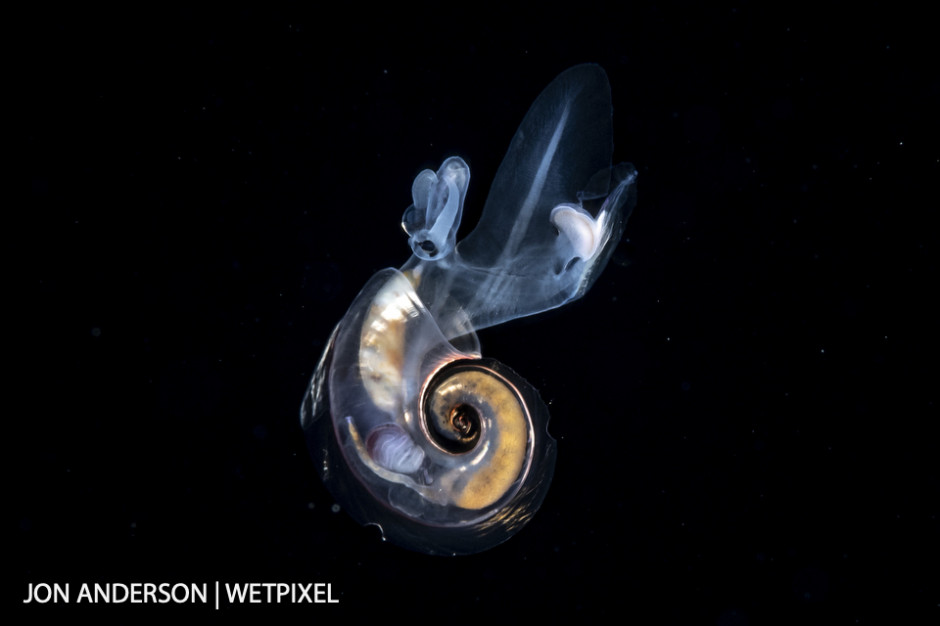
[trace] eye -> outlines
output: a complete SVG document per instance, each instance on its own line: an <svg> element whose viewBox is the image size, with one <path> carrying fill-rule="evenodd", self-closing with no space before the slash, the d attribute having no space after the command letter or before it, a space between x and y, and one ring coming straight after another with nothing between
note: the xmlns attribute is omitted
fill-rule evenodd
<svg viewBox="0 0 940 626"><path fill-rule="evenodd" d="M430 257L436 256L437 252L437 247L432 241L428 240L424 240L418 244L423 251L427 253Z"/></svg>

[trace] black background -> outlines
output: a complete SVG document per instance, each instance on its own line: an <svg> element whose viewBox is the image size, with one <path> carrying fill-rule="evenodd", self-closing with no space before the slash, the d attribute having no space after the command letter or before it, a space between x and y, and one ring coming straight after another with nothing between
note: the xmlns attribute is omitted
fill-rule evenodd
<svg viewBox="0 0 940 626"><path fill-rule="evenodd" d="M25 104L26 162L26 225L7 230L26 295L7 305L26 316L11 332L26 352L14 366L11 440L14 511L12 607L36 619L89 613L90 607L21 606L28 582L329 582L341 604L298 607L299 617L327 623L355 614L474 623L500 616L536 620L542 612L621 616L642 624L936 623L938 510L936 418L936 208L940 154L935 116L940 99L936 49L916 26L927 18L885 5L836 16L739 4L716 8L656 3L515 18L476 6L451 14L431 8L350 9L342 15L266 11L47 14L30 21L16 58L27 84L6 97ZM332 506L307 453L297 415L303 392L329 333L366 280L379 268L402 265L410 253L399 224L415 173L452 155L464 156L473 172L462 233L472 226L515 128L541 89L568 66L597 62L608 71L614 102L615 159L637 165L639 200L621 246L591 292L570 307L480 332L484 354L509 364L538 388L551 409L560 452L553 485L535 521L510 541L484 554L458 558L431 558L387 545ZM209 614L208 608L152 606L96 607L127 619ZM230 616L265 619L285 609L268 605L227 609Z"/></svg>

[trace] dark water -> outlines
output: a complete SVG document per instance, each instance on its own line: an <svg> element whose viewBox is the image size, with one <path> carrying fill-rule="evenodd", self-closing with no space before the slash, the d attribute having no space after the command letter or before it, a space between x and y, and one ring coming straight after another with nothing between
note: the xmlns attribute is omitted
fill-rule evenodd
<svg viewBox="0 0 940 626"><path fill-rule="evenodd" d="M936 346L936 213L938 73L925 62L937 54L914 20L883 9L853 14L851 23L793 11L769 12L746 6L706 9L654 3L605 14L573 7L569 16L436 15L398 25L407 10L329 20L323 13L48 14L34 21L16 64L28 81L7 96L24 103L28 175L24 225L6 229L16 254L9 272L27 288L10 293L16 355L9 407L15 584L8 587L11 606L35 620L90 612L74 600L81 582L329 582L339 605L228 607L230 615L262 620L288 609L319 622L379 610L384 616L476 623L502 613L531 619L539 611L624 615L641 624L928 623L937 617ZM379 268L404 264L409 252L399 224L415 173L452 155L464 156L473 172L464 223L472 225L513 132L537 94L559 71L586 60L604 65L612 84L616 159L637 165L639 201L613 260L586 298L564 309L480 333L484 354L504 361L538 387L552 412L551 430L560 443L555 481L536 520L510 541L486 553L458 559L429 558L387 545L333 507L306 451L298 416L303 391L331 330L364 282ZM133 622L140 616L211 616L211 606L96 606ZM72 604L22 607L28 583L71 583Z"/></svg>

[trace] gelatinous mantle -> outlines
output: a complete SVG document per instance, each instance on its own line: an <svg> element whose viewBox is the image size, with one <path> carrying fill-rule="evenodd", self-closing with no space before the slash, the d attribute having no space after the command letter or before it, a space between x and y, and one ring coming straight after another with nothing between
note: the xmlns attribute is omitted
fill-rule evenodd
<svg viewBox="0 0 940 626"><path fill-rule="evenodd" d="M507 539L532 518L545 496L554 470L555 442L547 432L548 412L535 389L507 366L481 356L476 330L557 307L582 296L596 279L619 240L635 200L635 169L627 163L611 167L612 139L610 89L603 69L585 64L563 72L540 95L523 120L498 171L478 225L463 241L455 241L470 180L469 166L459 157L447 158L438 170L418 173L412 188L413 203L401 218L413 255L400 270L383 269L365 285L336 329L315 372L302 405L301 421L318 468L334 496L359 523L379 525L386 539L406 548L434 554L462 554L483 551Z"/></svg>

